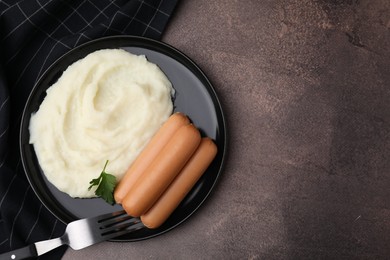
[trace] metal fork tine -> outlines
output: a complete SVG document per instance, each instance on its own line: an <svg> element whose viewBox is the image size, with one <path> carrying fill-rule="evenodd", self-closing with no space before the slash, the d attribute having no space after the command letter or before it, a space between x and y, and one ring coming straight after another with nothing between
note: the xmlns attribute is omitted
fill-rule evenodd
<svg viewBox="0 0 390 260"><path fill-rule="evenodd" d="M104 239L109 239L121 236L128 233L141 229L145 227L142 222L138 222L138 223L130 225L126 225L128 226L123 229L119 230L114 230L106 232L103 232L101 235L106 238Z"/></svg>
<svg viewBox="0 0 390 260"><path fill-rule="evenodd" d="M101 236L103 236L108 239L122 235L136 230L145 227L139 218L132 217L127 214L124 210L116 212L103 215L96 218L97 222L99 226Z"/></svg>
<svg viewBox="0 0 390 260"><path fill-rule="evenodd" d="M119 220L118 222L110 224L111 225L103 225L99 227L102 233L106 233L114 231L114 232L117 231L124 229L140 222L140 219L138 218L128 218L130 219L123 220Z"/></svg>
<svg viewBox="0 0 390 260"><path fill-rule="evenodd" d="M126 214L121 215L117 216L116 216L112 218L101 220L97 222L99 223L101 228L110 227L111 225L115 225L115 224L127 221L134 221L132 222L139 220L139 218L135 218L130 216Z"/></svg>

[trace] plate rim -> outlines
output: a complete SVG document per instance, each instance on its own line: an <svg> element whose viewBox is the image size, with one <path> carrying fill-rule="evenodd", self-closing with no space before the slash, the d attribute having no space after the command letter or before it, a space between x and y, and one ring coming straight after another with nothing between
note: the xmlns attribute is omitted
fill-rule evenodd
<svg viewBox="0 0 390 260"><path fill-rule="evenodd" d="M48 206L46 200L42 197L42 193L35 184L30 175L26 160L27 160L23 146L23 136L26 127L24 123L32 97L38 89L41 82L46 76L48 72L52 70L67 57L73 56L73 53L81 52L90 45L103 44L108 41L122 41L127 44L123 44L117 48L138 47L154 51L174 59L194 73L187 65L183 64L183 61L190 64L202 77L201 81L204 81L208 84L203 84L209 94L210 90L212 95L210 98L213 100L214 106L219 109L216 109L219 131L222 130L223 134L221 139L223 146L221 160L220 164L217 168L217 172L214 180L202 199L186 216L176 223L165 229L145 237L128 239L115 238L110 240L116 242L130 242L148 239L165 233L175 228L184 222L194 214L204 203L216 186L224 169L226 161L228 141L227 134L226 120L223 108L215 88L201 68L190 58L185 54L176 48L169 44L156 40L140 36L124 35L116 35L97 38L86 42L68 51L61 55L41 74L29 93L23 110L19 132L19 146L22 165L27 179L35 194L48 211L55 217L65 224L69 223L58 216L56 210ZM172 56L155 49L165 48L167 51L175 53ZM138 42L137 45L128 45L133 41ZM145 43L146 47L141 46Z"/></svg>

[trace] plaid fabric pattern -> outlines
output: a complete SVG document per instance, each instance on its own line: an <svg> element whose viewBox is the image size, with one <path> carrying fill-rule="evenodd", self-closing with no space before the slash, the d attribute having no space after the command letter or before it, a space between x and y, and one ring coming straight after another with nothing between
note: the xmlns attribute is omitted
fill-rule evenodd
<svg viewBox="0 0 390 260"><path fill-rule="evenodd" d="M57 220L39 201L26 180L20 158L18 144L18 136L22 111L30 91L37 80L48 67L52 63L67 51L87 41L105 36L116 35L135 35L159 39L178 0L101 0L97 1L87 0L26 0L22 1L8 0L0 1L0 252L9 251L37 241L47 239L61 235L64 230L64 225ZM40 258L43 259L53 259L60 258L64 251L64 247Z"/></svg>

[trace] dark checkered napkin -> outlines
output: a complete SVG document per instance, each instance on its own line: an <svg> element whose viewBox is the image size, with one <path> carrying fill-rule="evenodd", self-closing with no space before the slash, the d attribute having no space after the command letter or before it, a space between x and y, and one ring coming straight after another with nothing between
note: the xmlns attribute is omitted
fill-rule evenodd
<svg viewBox="0 0 390 260"><path fill-rule="evenodd" d="M33 85L50 64L69 50L87 41L105 36L116 35L136 35L156 39L160 38L176 4L177 0L61 0L1 0L0 5L0 252L4 252L41 240L61 235L64 230L64 225L55 218L39 201L26 180L20 158L18 144L18 135L22 110ZM46 255L41 259L59 259L64 252L64 248Z"/></svg>

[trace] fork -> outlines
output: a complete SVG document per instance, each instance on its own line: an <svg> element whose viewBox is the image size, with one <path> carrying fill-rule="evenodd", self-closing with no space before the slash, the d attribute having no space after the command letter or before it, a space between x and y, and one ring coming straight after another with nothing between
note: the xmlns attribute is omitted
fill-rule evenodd
<svg viewBox="0 0 390 260"><path fill-rule="evenodd" d="M0 254L0 260L12 260L23 259L31 257L36 257L46 253L62 245L67 245L76 250L82 249L97 243L108 240L145 227L139 218L134 218L126 214L124 210L93 217L77 220L68 224L64 233L61 237L37 242L28 246L5 253Z"/></svg>

